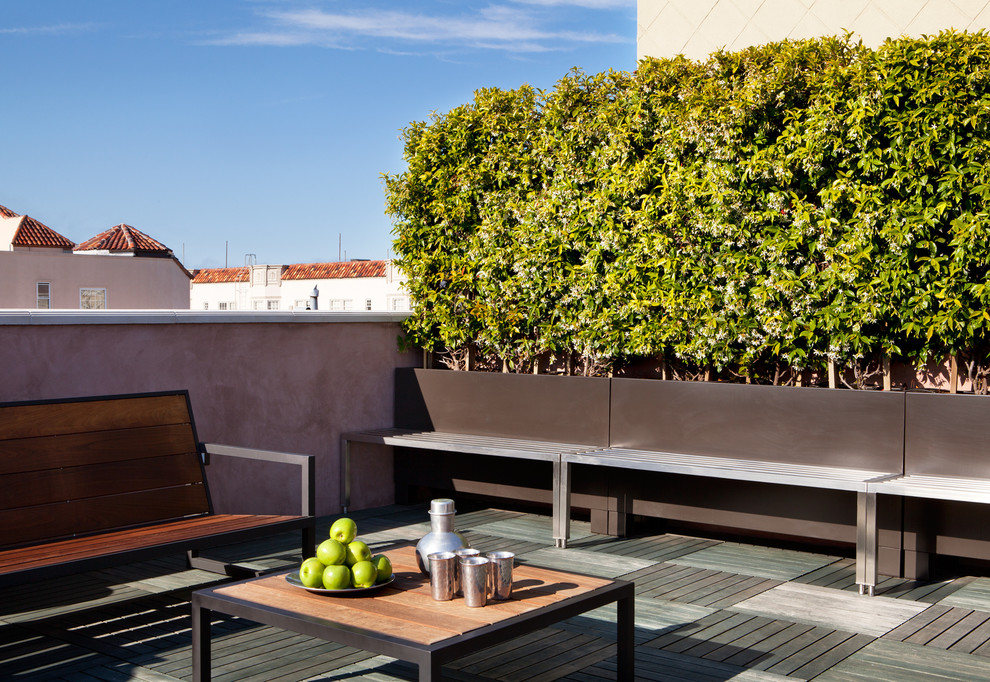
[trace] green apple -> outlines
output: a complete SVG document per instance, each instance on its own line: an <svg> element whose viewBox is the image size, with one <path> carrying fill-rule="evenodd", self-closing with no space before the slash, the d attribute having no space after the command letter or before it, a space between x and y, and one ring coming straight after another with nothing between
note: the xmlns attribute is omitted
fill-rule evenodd
<svg viewBox="0 0 990 682"><path fill-rule="evenodd" d="M329 532L330 537L345 545L353 541L357 534L357 530L356 523L349 518L343 517L334 521Z"/></svg>
<svg viewBox="0 0 990 682"><path fill-rule="evenodd" d="M377 571L377 582L379 583L387 581L392 575L392 566L390 561L386 555L376 555L371 558L371 562L375 567Z"/></svg>
<svg viewBox="0 0 990 682"><path fill-rule="evenodd" d="M354 564L350 570L352 575L354 588L367 588L375 585L377 578L377 570L374 564L368 560L363 560Z"/></svg>
<svg viewBox="0 0 990 682"><path fill-rule="evenodd" d="M371 558L371 563L373 563L378 571L378 582L382 583L392 577L392 562L383 554L377 554Z"/></svg>
<svg viewBox="0 0 990 682"><path fill-rule="evenodd" d="M303 561L300 567L299 578L303 586L311 588L317 588L322 586L323 576L325 565L316 557L310 557Z"/></svg>
<svg viewBox="0 0 990 682"><path fill-rule="evenodd" d="M346 557L346 546L334 538L329 538L321 543L316 550L316 557L325 565L344 564Z"/></svg>
<svg viewBox="0 0 990 682"><path fill-rule="evenodd" d="M334 565L326 566L322 574L322 582L324 588L333 590L340 589L348 589L351 585L351 571L347 566L336 564Z"/></svg>
<svg viewBox="0 0 990 682"><path fill-rule="evenodd" d="M372 555L368 546L362 541L352 541L346 545L346 564L351 567L361 561L370 561Z"/></svg>

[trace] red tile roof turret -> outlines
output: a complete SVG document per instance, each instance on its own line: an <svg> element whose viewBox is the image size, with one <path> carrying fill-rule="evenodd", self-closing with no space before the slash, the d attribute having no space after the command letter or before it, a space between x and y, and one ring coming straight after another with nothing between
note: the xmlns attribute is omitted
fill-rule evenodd
<svg viewBox="0 0 990 682"><path fill-rule="evenodd" d="M216 283L230 283L245 282L249 281L249 269L246 267L235 267L231 268L206 268L193 271L193 278L192 282L195 284Z"/></svg>
<svg viewBox="0 0 990 682"><path fill-rule="evenodd" d="M306 280L381 277L386 275L387 261L367 261L334 262L324 263L300 264L286 266L282 274L282 280Z"/></svg>
<svg viewBox="0 0 990 682"><path fill-rule="evenodd" d="M156 255L172 257L173 253L166 246L135 228L125 224L119 224L74 247L76 251L85 251L96 250L116 252L130 252L142 255Z"/></svg>
<svg viewBox="0 0 990 682"><path fill-rule="evenodd" d="M74 246L73 242L40 222L28 216L15 216L14 219L19 220L19 224L15 231L11 244L16 247L46 247L68 249Z"/></svg>

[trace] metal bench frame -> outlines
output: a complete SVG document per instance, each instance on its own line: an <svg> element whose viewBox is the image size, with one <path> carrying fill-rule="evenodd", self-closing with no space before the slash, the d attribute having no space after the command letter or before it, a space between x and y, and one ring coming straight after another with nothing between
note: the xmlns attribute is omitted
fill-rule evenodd
<svg viewBox="0 0 990 682"><path fill-rule="evenodd" d="M571 472L573 464L623 468L666 473L856 492L857 498L856 582L861 593L873 595L878 581L876 495L885 480L900 477L899 473L706 456L615 448L597 448L586 445L389 428L369 431L343 433L341 437L341 497L344 513L348 511L351 501L351 466L350 443L355 442L482 455L548 461L553 464L552 497L552 536L556 547L565 548L570 537Z"/></svg>
<svg viewBox="0 0 990 682"><path fill-rule="evenodd" d="M597 446L567 443L506 438L478 435L391 428L375 430L343 433L341 437L340 457L341 485L340 497L344 513L348 513L351 503L351 463L350 442L357 442L411 448L551 462L553 469L553 536L556 546L565 547L569 525L570 497L563 492L568 489L569 474L565 472L562 457L601 449Z"/></svg>

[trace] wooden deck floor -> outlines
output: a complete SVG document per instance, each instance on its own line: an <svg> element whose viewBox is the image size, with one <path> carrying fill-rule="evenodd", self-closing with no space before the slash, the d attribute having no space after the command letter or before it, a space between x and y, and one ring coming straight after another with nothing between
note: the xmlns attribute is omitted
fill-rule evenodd
<svg viewBox="0 0 990 682"><path fill-rule="evenodd" d="M637 680L990 680L990 578L970 576L933 584L890 579L882 582L874 599L857 594L852 560L833 556L666 534L620 539L590 535L587 524L573 523L571 546L566 551L552 548L550 517L489 508L458 514L457 524L475 548L514 550L520 562L636 581ZM189 591L217 581L213 574L187 569L180 558L79 575L75 578L0 590L0 680L187 680L191 678ZM217 680L416 680L413 666L355 649L325 643L239 619L221 617L213 623L213 672ZM563 680L573 682L614 678L614 605L460 660L444 671L454 680ZM397 540L416 540L429 530L424 508L391 507L354 514L362 538L375 548ZM298 565L298 537L294 534L224 549L225 558L250 558L253 564L273 569ZM332 519L322 519L320 530L325 534Z"/></svg>

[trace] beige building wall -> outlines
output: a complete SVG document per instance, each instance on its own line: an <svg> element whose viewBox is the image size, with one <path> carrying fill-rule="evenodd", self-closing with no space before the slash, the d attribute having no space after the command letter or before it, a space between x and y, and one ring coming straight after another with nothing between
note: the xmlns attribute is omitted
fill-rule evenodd
<svg viewBox="0 0 990 682"><path fill-rule="evenodd" d="M681 54L698 61L722 47L732 52L746 47L787 39L802 39L826 35L840 35L849 30L866 45L876 47L889 37L932 35L949 28L973 31L990 28L990 0L638 0L637 54L639 59L646 57L671 57Z"/></svg>
<svg viewBox="0 0 990 682"><path fill-rule="evenodd" d="M60 309L80 309L81 288L104 290L107 309L189 309L189 274L172 258L148 258L124 256L84 255L60 252L45 253L40 250L19 251L0 251L0 308L15 309L38 309L37 283L50 283L50 307Z"/></svg>

